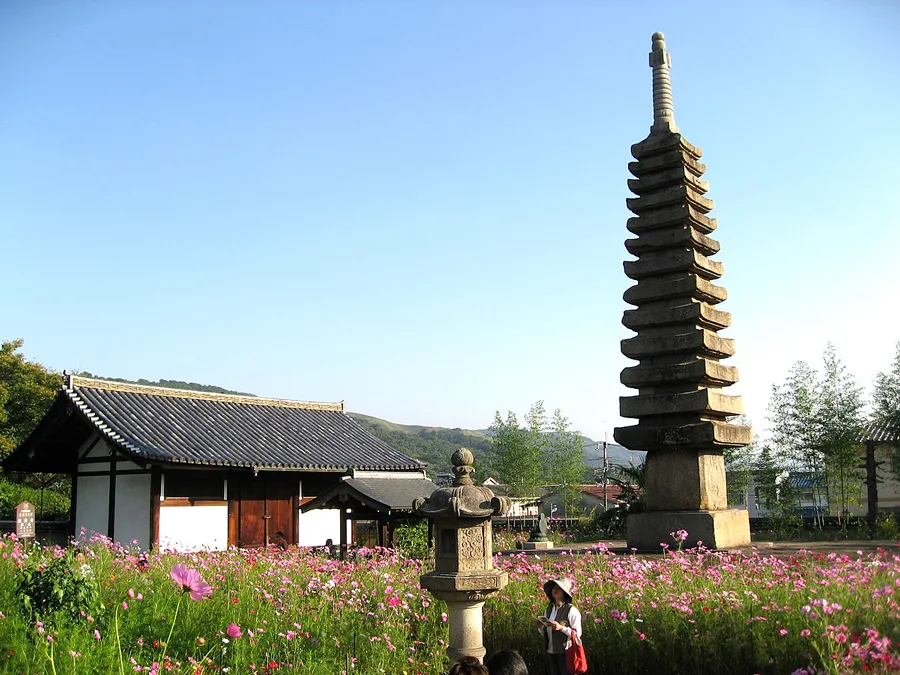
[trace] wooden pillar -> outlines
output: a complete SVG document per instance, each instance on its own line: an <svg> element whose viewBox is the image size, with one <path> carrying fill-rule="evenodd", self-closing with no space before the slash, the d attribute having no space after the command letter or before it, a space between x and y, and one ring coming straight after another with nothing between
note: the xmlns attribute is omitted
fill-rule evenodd
<svg viewBox="0 0 900 675"><path fill-rule="evenodd" d="M381 516L376 520L377 532L377 547L385 547L385 524Z"/></svg>
<svg viewBox="0 0 900 675"><path fill-rule="evenodd" d="M68 535L71 537L77 537L79 533L76 531L77 523L77 504L78 492L77 488L78 484L78 469L76 464L75 472L71 476L70 507L70 515L68 528L69 530Z"/></svg>
<svg viewBox="0 0 900 675"><path fill-rule="evenodd" d="M341 560L346 559L347 547L347 526L348 520L346 507L342 506L340 510L340 532L339 534L340 550Z"/></svg>
<svg viewBox="0 0 900 675"><path fill-rule="evenodd" d="M108 499L108 518L107 535L110 539L114 539L116 492L116 482L117 460L118 458L114 450L110 458L109 492Z"/></svg>
<svg viewBox="0 0 900 675"><path fill-rule="evenodd" d="M149 547L151 550L158 549L159 545L159 529L161 488L162 476L161 467L157 466L151 466L150 489L150 514L149 537Z"/></svg>

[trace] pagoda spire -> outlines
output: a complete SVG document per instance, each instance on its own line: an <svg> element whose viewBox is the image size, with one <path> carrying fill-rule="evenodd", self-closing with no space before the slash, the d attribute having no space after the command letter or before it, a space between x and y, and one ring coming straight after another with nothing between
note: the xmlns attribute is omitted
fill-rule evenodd
<svg viewBox="0 0 900 675"><path fill-rule="evenodd" d="M663 131L679 132L674 120L674 109L670 77L671 57L666 48L665 35L661 32L655 32L652 37L652 49L649 55L649 61L653 74L653 94L654 122L650 133Z"/></svg>

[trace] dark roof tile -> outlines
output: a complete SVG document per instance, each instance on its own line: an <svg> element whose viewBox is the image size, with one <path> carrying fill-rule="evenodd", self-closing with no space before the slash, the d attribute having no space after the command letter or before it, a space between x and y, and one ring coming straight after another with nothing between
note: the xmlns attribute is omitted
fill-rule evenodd
<svg viewBox="0 0 900 675"><path fill-rule="evenodd" d="M178 463L237 467L300 470L419 470L422 464L396 450L363 429L345 413L341 403L312 403L177 390L71 377L63 392L91 423L124 450L145 459Z"/></svg>

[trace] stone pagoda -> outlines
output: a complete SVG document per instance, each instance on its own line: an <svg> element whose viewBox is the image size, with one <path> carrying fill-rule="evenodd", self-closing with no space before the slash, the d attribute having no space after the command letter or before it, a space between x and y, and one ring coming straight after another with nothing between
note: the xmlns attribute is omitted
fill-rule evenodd
<svg viewBox="0 0 900 675"><path fill-rule="evenodd" d="M717 334L731 324L730 314L715 307L726 299L726 289L713 283L723 275L723 264L710 258L719 252L720 244L709 236L716 228L716 220L708 216L714 203L705 196L709 184L701 179L706 167L700 162L701 150L684 139L675 124L669 71L671 62L662 32L653 34L650 59L653 75L654 122L647 138L633 146L628 187L637 197L626 200L628 209L636 215L627 221L627 228L635 237L625 241L627 251L638 259L624 262L625 274L637 283L624 293L624 300L637 308L624 311L623 324L638 334L621 342L622 353L639 364L622 370L621 382L639 393L619 399L621 416L639 420L636 425L615 429L615 441L630 449L646 451L645 512L628 516L628 546L642 550L660 551L660 543L673 543L670 533L682 529L688 531L687 547L700 542L713 549L749 545L748 511L727 508L723 449L748 445L752 439L750 427L727 423L728 418L742 413L741 397L722 394L722 389L738 381L738 369L720 362L734 354L734 341Z"/></svg>
<svg viewBox="0 0 900 675"><path fill-rule="evenodd" d="M453 486L438 489L426 499L415 500L413 511L433 523L435 544L435 570L420 577L420 586L448 604L449 644L447 651L451 663L465 656L473 656L480 660L484 658L482 610L485 600L495 596L508 582L508 574L493 567L492 517L505 514L510 508L509 498L495 496L488 487L474 485L471 476L473 469L473 455L468 449L462 448L452 454L455 478Z"/></svg>

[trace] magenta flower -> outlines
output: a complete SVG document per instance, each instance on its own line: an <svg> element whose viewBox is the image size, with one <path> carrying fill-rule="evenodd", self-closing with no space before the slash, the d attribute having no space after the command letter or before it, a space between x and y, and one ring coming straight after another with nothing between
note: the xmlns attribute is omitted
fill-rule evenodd
<svg viewBox="0 0 900 675"><path fill-rule="evenodd" d="M204 581L200 577L198 570L186 568L184 565L174 565L169 576L182 588L182 592L189 592L192 600L200 600L205 596L210 595L212 591L211 587Z"/></svg>
<svg viewBox="0 0 900 675"><path fill-rule="evenodd" d="M232 622L226 629L226 633L230 638L234 639L241 638L242 632L240 628L237 624Z"/></svg>

